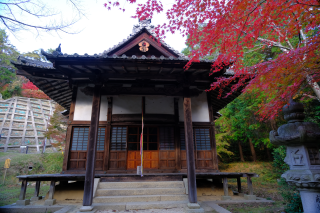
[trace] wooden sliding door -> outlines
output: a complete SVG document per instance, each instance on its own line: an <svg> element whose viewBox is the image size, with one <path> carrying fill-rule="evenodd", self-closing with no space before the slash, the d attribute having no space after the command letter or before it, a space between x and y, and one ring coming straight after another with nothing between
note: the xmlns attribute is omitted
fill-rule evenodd
<svg viewBox="0 0 320 213"><path fill-rule="evenodd" d="M85 170L86 168L87 154L87 147L89 138L89 127L73 127L71 145L69 161L68 165L68 169L73 170ZM105 143L105 128L100 127L98 131L98 137L97 146L96 159L95 170L103 170L104 155Z"/></svg>
<svg viewBox="0 0 320 213"><path fill-rule="evenodd" d="M211 147L210 133L210 129L208 128L194 128L194 138L196 146L196 168L203 169L209 169L213 167L213 157Z"/></svg>
<svg viewBox="0 0 320 213"><path fill-rule="evenodd" d="M144 148L143 157L143 164L144 162L143 169L159 169L159 158L158 127L145 127L143 137L143 150ZM128 127L128 140L127 144L128 148L127 161L127 169L135 169L141 165L140 144L141 127L131 126L133 127Z"/></svg>
<svg viewBox="0 0 320 213"><path fill-rule="evenodd" d="M125 126L116 126L112 127L111 137L110 152L109 169L112 170L122 170L126 169L126 163L127 145L126 147L127 141L127 127Z"/></svg>
<svg viewBox="0 0 320 213"><path fill-rule="evenodd" d="M175 169L176 163L176 154L174 140L174 127L159 127L159 135L160 151L159 155L160 159L159 166L160 169Z"/></svg>
<svg viewBox="0 0 320 213"><path fill-rule="evenodd" d="M194 128L193 131L195 156L196 164L196 168L199 169L212 169L213 167L213 156L211 147L210 130L209 128ZM182 127L180 130L180 139L181 145L180 149L181 163L181 168L186 170L187 166L186 150L185 143L185 135L184 130Z"/></svg>

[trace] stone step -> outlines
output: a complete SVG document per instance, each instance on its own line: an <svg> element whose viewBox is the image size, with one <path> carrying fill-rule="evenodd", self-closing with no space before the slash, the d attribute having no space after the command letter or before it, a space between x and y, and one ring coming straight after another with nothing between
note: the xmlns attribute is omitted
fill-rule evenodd
<svg viewBox="0 0 320 213"><path fill-rule="evenodd" d="M153 182L100 182L98 188L101 189L111 189L130 188L184 188L184 186L183 181L161 181L155 182L151 181Z"/></svg>
<svg viewBox="0 0 320 213"><path fill-rule="evenodd" d="M122 196L141 195L181 195L185 194L185 188L124 188L122 189L97 189L96 194L96 196Z"/></svg>
<svg viewBox="0 0 320 213"><path fill-rule="evenodd" d="M118 203L137 202L144 202L169 201L186 201L188 200L188 196L186 195L139 195L137 196L100 196L96 197L93 199L93 203Z"/></svg>
<svg viewBox="0 0 320 213"><path fill-rule="evenodd" d="M158 202L137 202L127 203L126 208L126 210L132 210L149 209L164 209L179 208L183 208L187 206L188 201L162 201Z"/></svg>
<svg viewBox="0 0 320 213"><path fill-rule="evenodd" d="M137 202L117 203L94 203L92 204L95 210L116 210L121 211L130 210L134 210L153 209L162 209L181 208L185 208L187 205L188 201L158 201L154 202Z"/></svg>

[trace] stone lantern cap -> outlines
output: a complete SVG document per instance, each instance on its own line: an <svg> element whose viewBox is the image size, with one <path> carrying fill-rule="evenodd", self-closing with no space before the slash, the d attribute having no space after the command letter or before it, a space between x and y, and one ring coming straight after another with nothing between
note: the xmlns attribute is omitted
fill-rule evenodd
<svg viewBox="0 0 320 213"><path fill-rule="evenodd" d="M305 117L303 104L292 101L291 99L289 103L283 107L284 119L288 121L288 123L283 125L279 127L277 131L271 131L269 137L272 144L277 145L285 145L289 146L298 145L309 145L320 144L320 129L317 124L310 122L305 122L303 121Z"/></svg>

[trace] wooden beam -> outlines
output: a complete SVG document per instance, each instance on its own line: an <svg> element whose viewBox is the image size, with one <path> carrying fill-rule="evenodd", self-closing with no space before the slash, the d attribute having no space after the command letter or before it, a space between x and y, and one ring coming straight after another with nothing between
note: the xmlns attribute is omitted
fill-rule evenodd
<svg viewBox="0 0 320 213"><path fill-rule="evenodd" d="M72 98L70 107L69 118L69 123L71 123L73 121L75 109L77 95L78 87L76 86L74 86L72 90Z"/></svg>
<svg viewBox="0 0 320 213"><path fill-rule="evenodd" d="M228 196L228 182L227 177L223 177L223 182L224 196Z"/></svg>
<svg viewBox="0 0 320 213"><path fill-rule="evenodd" d="M55 189L55 185L56 181L52 180L50 184L49 195L48 194L48 199L52 199L53 201L54 197Z"/></svg>
<svg viewBox="0 0 320 213"><path fill-rule="evenodd" d="M145 112L145 96L142 96L142 111L143 115L147 114Z"/></svg>
<svg viewBox="0 0 320 213"><path fill-rule="evenodd" d="M40 197L39 196L40 186L41 181L36 181L35 189L34 196L36 198Z"/></svg>
<svg viewBox="0 0 320 213"><path fill-rule="evenodd" d="M68 163L70 151L72 136L71 138L73 126L69 124L67 128L66 138L66 142L64 156L62 171L63 171L62 173L66 172L68 168Z"/></svg>
<svg viewBox="0 0 320 213"><path fill-rule="evenodd" d="M125 66L122 66L122 70L126 73L128 73L128 72Z"/></svg>
<svg viewBox="0 0 320 213"><path fill-rule="evenodd" d="M27 187L27 180L25 179L23 180L22 180L20 193L19 198L19 200L25 200L25 196Z"/></svg>
<svg viewBox="0 0 320 213"><path fill-rule="evenodd" d="M175 159L176 165L176 170L179 171L180 171L181 167L181 161L180 146L181 148L180 141L180 134L179 117L179 108L178 104L179 98L174 98L174 111L175 121L174 134L174 138L176 154L176 161Z"/></svg>
<svg viewBox="0 0 320 213"><path fill-rule="evenodd" d="M104 169L106 172L109 168L109 155L110 151L111 135L111 130L112 112L112 97L108 97L108 104L107 121L106 131L105 146Z"/></svg>
<svg viewBox="0 0 320 213"><path fill-rule="evenodd" d="M96 84L94 88L94 92L93 97L92 106L91 123L89 133L89 138L87 154L87 159L86 170L84 187L83 206L90 206L92 205L93 195L93 188L95 173L95 163L96 159L97 141L98 137L99 119L100 112L101 96L101 85Z"/></svg>
<svg viewBox="0 0 320 213"><path fill-rule="evenodd" d="M187 96L188 97L184 97L183 105L184 115L185 140L186 147L187 163L187 170L188 186L189 194L188 192L189 202L192 203L197 203L197 190L196 183L195 162L194 151L193 132L192 119L191 102L191 98Z"/></svg>
<svg viewBox="0 0 320 213"><path fill-rule="evenodd" d="M113 72L118 73L119 73L119 71L115 69L111 66L108 66Z"/></svg>
<svg viewBox="0 0 320 213"><path fill-rule="evenodd" d="M149 95L156 95L177 96L183 96L184 92L183 91L183 87L175 86L177 87L171 87L170 89L166 88L162 88L148 87L147 86L143 87L131 87L129 91L128 88L122 87L117 87L113 86L115 87L106 87L102 88L101 95L105 95L109 96L122 94L135 95L142 95L140 96ZM92 96L93 92L93 87L88 86L80 90L83 92L87 95ZM203 92L196 89L190 89L189 91L189 95L190 97L197 96Z"/></svg>
<svg viewBox="0 0 320 213"><path fill-rule="evenodd" d="M69 68L80 72L81 73L88 73L84 70L71 65L68 65Z"/></svg>
<svg viewBox="0 0 320 213"><path fill-rule="evenodd" d="M106 71L106 70L99 66L95 66L97 70L98 69L101 73L105 73Z"/></svg>
<svg viewBox="0 0 320 213"><path fill-rule="evenodd" d="M210 128L210 140L212 155L213 169L218 170L218 158L216 144L215 132L214 119L214 114L212 106L212 103L209 92L208 94L207 92L207 98L209 113L209 119L211 123Z"/></svg>
<svg viewBox="0 0 320 213"><path fill-rule="evenodd" d="M248 195L253 195L253 187L252 183L251 176L247 176L247 183L248 191Z"/></svg>
<svg viewBox="0 0 320 213"><path fill-rule="evenodd" d="M242 193L241 182L241 178L239 177L237 177L237 183L238 193Z"/></svg>
<svg viewBox="0 0 320 213"><path fill-rule="evenodd" d="M158 73L159 74L161 74L162 70L163 72L163 67L161 67Z"/></svg>

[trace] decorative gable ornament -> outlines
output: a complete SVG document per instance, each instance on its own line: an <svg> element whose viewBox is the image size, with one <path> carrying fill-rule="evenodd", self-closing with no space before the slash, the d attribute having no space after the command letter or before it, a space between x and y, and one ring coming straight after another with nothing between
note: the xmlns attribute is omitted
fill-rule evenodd
<svg viewBox="0 0 320 213"><path fill-rule="evenodd" d="M141 41L139 44L140 48L138 49L143 52L146 52L150 49L148 47L151 45L149 43L145 41Z"/></svg>

